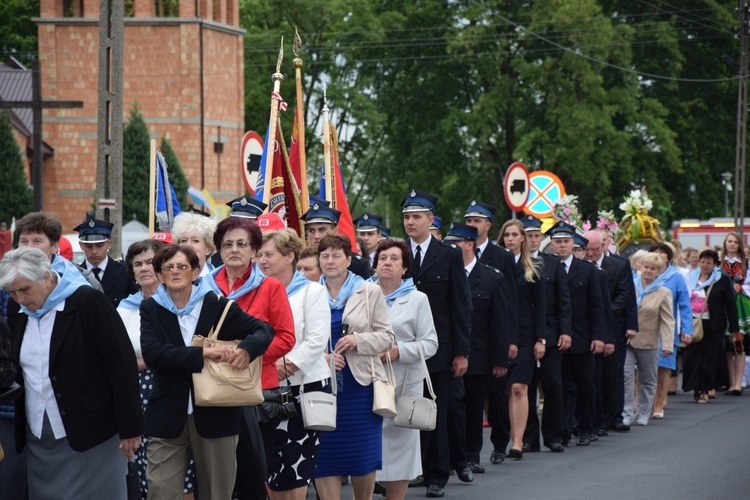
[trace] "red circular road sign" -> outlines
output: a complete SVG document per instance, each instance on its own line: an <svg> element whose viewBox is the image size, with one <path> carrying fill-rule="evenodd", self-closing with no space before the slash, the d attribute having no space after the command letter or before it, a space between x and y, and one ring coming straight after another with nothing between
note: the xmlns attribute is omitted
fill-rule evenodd
<svg viewBox="0 0 750 500"><path fill-rule="evenodd" d="M260 163L264 145L262 138L256 131L248 131L244 136L242 142L240 156L240 160L243 176L243 180L247 190L251 196L255 194L256 184L259 173L261 167Z"/></svg>
<svg viewBox="0 0 750 500"><path fill-rule="evenodd" d="M520 162L516 162L511 165L506 173L504 183L504 191L505 199L509 207L514 211L520 211L525 206L529 192L529 174L525 165Z"/></svg>

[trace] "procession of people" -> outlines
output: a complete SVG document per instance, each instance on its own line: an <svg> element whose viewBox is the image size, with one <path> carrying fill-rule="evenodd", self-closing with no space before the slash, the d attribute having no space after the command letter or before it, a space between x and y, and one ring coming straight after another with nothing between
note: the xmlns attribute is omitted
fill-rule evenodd
<svg viewBox="0 0 750 500"><path fill-rule="evenodd" d="M0 464L0 491L4 499L52 499L63 490L69 498L109 497L163 499L304 499L312 486L322 500L341 498L342 484L351 481L354 498L403 499L409 487L421 488L427 498L443 498L451 475L467 483L506 460L532 460L534 452L564 453L567 448L593 446L611 432L626 433L669 417L668 395L678 379L699 405L721 396L742 396L745 353L750 344L750 281L741 237L730 232L720 253L712 249L686 249L686 257L697 255L697 266L680 267L673 245L659 240L638 254L637 266L620 254L607 220L584 226L566 216L544 220L525 214L500 222L497 208L481 200L468 200L462 221L436 221L437 197L414 188L400 202L406 239L392 237L382 216L368 212L353 221L359 245L339 229L341 213L321 200L311 199L302 236L260 202L244 196L230 202L231 214L218 223L199 210L177 216L172 233L132 244L123 263L109 256L113 224L89 216L76 228L86 260L74 264L58 254L63 226L48 213L25 214L16 224L17 246L0 260L0 286L8 301L0 326L0 381L6 389L15 381L23 388L1 406L0 437L7 457ZM255 383L263 401L218 404L204 401L196 378L220 365L243 377L257 366ZM215 333L218 342L195 344ZM491 427L489 444L483 443L486 426ZM501 228L492 242L493 227Z"/></svg>

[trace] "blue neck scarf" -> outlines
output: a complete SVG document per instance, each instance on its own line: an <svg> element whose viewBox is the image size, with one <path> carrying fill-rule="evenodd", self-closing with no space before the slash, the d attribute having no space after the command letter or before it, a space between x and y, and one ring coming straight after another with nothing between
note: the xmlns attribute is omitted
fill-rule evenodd
<svg viewBox="0 0 750 500"><path fill-rule="evenodd" d="M329 298L329 305L332 310L344 309L346 302L351 294L359 288L364 281L364 279L359 276L354 274L349 270L347 277L339 292L338 296L335 299L331 297L326 284L326 279L325 274L321 276L319 283L325 287Z"/></svg>
<svg viewBox="0 0 750 500"><path fill-rule="evenodd" d="M721 277L721 271L717 268L714 269L712 275L702 284L698 286L698 282L700 275L701 271L699 267L689 272L689 281L691 290L696 290L706 288L712 284L718 281Z"/></svg>
<svg viewBox="0 0 750 500"><path fill-rule="evenodd" d="M259 268L256 263L252 263L252 269L247 281L239 288L229 293L226 297L231 300L236 300L250 292L261 284L265 276ZM225 266L221 266L210 274L211 278L210 283L211 288L217 293L224 295L223 291L219 288L214 279Z"/></svg>
<svg viewBox="0 0 750 500"><path fill-rule="evenodd" d="M643 287L642 280L640 276L636 276L634 280L636 294L637 296L637 307L640 307L642 301L644 296L657 290L662 286L664 282L661 278L661 276L658 277L650 284L644 289Z"/></svg>
<svg viewBox="0 0 750 500"><path fill-rule="evenodd" d="M120 301L118 307L122 307L125 309L138 309L143 301L143 295L141 290L135 293Z"/></svg>
<svg viewBox="0 0 750 500"><path fill-rule="evenodd" d="M408 294L417 289L416 288L413 283L413 278L408 278L403 280L397 289L391 293L385 296L386 302L389 308L391 307L396 299L400 297Z"/></svg>
<svg viewBox="0 0 750 500"><path fill-rule="evenodd" d="M167 290L164 284L160 285L153 297L157 304L158 304L177 316L189 315L195 307L206 295L214 292L210 284L203 279L199 278L193 285L190 299L185 307L181 309L177 308Z"/></svg>
<svg viewBox="0 0 750 500"><path fill-rule="evenodd" d="M51 261L51 267L53 271L57 272L58 275L63 276L69 274L68 279L77 281L82 286L91 286L91 284L81 270L81 269L74 264L63 257L58 255L54 255Z"/></svg>
<svg viewBox="0 0 750 500"><path fill-rule="evenodd" d="M670 279L674 275L679 273L679 269L678 266L672 264L668 265L664 272L659 276L657 277L656 281L663 283Z"/></svg>
<svg viewBox="0 0 750 500"><path fill-rule="evenodd" d="M287 296L290 297L307 286L310 282L305 276L305 275L295 270L292 279L286 287Z"/></svg>
<svg viewBox="0 0 750 500"><path fill-rule="evenodd" d="M23 313L32 318L39 319L53 309L76 291L79 287L88 285L89 284L76 268L75 272L67 272L58 278L57 284L40 308L35 311L30 311L24 306L19 306Z"/></svg>

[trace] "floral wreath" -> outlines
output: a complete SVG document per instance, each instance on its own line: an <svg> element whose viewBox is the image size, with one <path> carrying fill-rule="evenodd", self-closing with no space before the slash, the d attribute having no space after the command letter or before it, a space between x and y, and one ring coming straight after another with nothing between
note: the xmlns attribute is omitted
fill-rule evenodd
<svg viewBox="0 0 750 500"><path fill-rule="evenodd" d="M578 197L574 195L565 195L556 201L554 206L553 213L554 217L558 220L561 220L575 227L581 227L581 217L578 211L577 203Z"/></svg>

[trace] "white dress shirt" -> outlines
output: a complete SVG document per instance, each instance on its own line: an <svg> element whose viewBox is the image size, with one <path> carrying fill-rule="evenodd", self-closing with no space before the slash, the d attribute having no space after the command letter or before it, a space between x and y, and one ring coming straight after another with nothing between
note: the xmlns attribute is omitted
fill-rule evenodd
<svg viewBox="0 0 750 500"><path fill-rule="evenodd" d="M481 258L482 253L483 254L489 243L489 238L488 238L481 244L476 246L477 251L476 254L477 258Z"/></svg>
<svg viewBox="0 0 750 500"><path fill-rule="evenodd" d="M87 270L91 270L93 273L93 269L96 267L100 269L99 278L100 279L102 278L107 266L109 258L107 255L102 262L99 265L95 266L87 260L85 262Z"/></svg>
<svg viewBox="0 0 750 500"><path fill-rule="evenodd" d="M193 337L194 336L200 314L202 309L203 301L199 301L190 314L177 316L181 333L185 346L191 346ZM188 410L188 414L193 414L192 397L192 390L189 394Z"/></svg>
<svg viewBox="0 0 750 500"><path fill-rule="evenodd" d="M426 254L426 252L430 244L433 235L428 235L428 238L423 242L419 244L415 243L414 240L410 240L411 245L412 257L416 257L416 248L419 247L421 248L421 257L420 266L424 261Z"/></svg>
<svg viewBox="0 0 750 500"><path fill-rule="evenodd" d="M565 266L565 270L567 274L570 271L570 267L574 258L572 254L565 260L562 260L562 261Z"/></svg>
<svg viewBox="0 0 750 500"><path fill-rule="evenodd" d="M477 262L477 258L475 257L469 264L465 266L465 269L467 277L468 277L475 266Z"/></svg>

